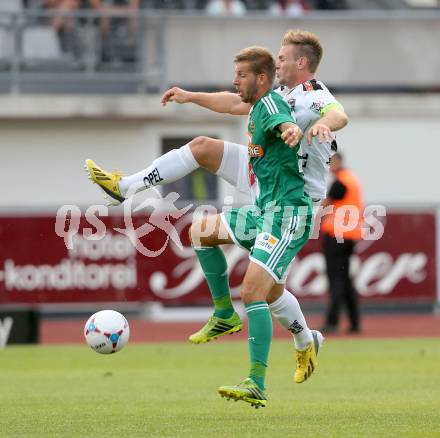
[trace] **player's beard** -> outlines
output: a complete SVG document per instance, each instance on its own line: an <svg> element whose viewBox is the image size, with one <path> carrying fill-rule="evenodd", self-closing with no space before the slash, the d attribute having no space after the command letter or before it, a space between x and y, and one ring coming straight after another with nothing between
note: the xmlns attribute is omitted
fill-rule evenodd
<svg viewBox="0 0 440 438"><path fill-rule="evenodd" d="M241 100L245 103L251 103L251 104L255 103L258 90L256 82L254 83L249 85L248 88L242 91L243 95Z"/></svg>

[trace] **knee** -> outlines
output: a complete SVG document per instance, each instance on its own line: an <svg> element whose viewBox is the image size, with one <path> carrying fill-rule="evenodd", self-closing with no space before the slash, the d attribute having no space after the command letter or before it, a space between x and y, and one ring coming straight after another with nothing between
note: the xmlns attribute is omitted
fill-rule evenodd
<svg viewBox="0 0 440 438"><path fill-rule="evenodd" d="M280 298L284 291L284 285L276 285L269 293L267 296L266 301L270 304L274 303L276 301Z"/></svg>
<svg viewBox="0 0 440 438"><path fill-rule="evenodd" d="M248 304L255 301L264 301L266 298L263 293L259 290L259 285L252 281L245 281L242 285L240 292L240 296L244 304Z"/></svg>
<svg viewBox="0 0 440 438"><path fill-rule="evenodd" d="M201 235L200 231L202 226L202 221L198 221L191 224L188 234L189 234L189 239L192 246L195 247L202 246L201 243Z"/></svg>
<svg viewBox="0 0 440 438"><path fill-rule="evenodd" d="M217 243L215 237L215 231L211 222L209 222L206 218L195 222L190 226L189 233L189 239L193 247L204 247L215 246Z"/></svg>
<svg viewBox="0 0 440 438"><path fill-rule="evenodd" d="M244 304L248 304L255 300L253 298L253 293L251 289L248 288L243 285L240 290L240 295L241 299Z"/></svg>
<svg viewBox="0 0 440 438"><path fill-rule="evenodd" d="M190 149L194 157L199 164L203 167L209 155L209 143L213 140L208 137L204 136L200 136L193 139L189 144Z"/></svg>

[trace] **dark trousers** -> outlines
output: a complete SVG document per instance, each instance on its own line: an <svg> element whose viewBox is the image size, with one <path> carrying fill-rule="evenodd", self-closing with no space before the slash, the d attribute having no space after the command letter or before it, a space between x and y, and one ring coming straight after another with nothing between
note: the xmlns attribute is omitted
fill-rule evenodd
<svg viewBox="0 0 440 438"><path fill-rule="evenodd" d="M335 327L338 325L341 306L344 302L346 306L351 326L351 330L359 330L359 310L357 292L354 287L349 272L350 255L352 255L356 241L344 239L344 242L338 243L335 238L325 234L323 245L323 250L325 257L330 296L330 303L326 317L326 326Z"/></svg>

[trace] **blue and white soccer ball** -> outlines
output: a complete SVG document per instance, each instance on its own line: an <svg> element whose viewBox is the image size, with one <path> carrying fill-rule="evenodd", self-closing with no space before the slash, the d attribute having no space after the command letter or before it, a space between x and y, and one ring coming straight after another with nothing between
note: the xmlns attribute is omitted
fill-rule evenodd
<svg viewBox="0 0 440 438"><path fill-rule="evenodd" d="M109 354L114 353L122 349L128 343L130 331L127 319L121 314L113 310L102 310L92 315L85 324L84 331L84 335L87 343L95 352L103 354Z"/></svg>

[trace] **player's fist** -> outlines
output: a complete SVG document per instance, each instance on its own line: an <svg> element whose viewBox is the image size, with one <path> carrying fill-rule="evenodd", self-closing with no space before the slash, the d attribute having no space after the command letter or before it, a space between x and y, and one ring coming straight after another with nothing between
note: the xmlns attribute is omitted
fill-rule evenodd
<svg viewBox="0 0 440 438"><path fill-rule="evenodd" d="M294 125L290 124L290 126L282 132L281 137L284 142L288 145L293 148L294 147L300 142L303 136L303 133L301 129L296 125Z"/></svg>
<svg viewBox="0 0 440 438"><path fill-rule="evenodd" d="M318 122L313 125L309 130L307 133L307 140L310 145L312 142L312 138L318 135L318 139L319 143L325 142L329 142L330 143L333 141L334 137L332 131L327 126L323 124Z"/></svg>
<svg viewBox="0 0 440 438"><path fill-rule="evenodd" d="M190 95L191 93L178 87L172 87L172 88L166 91L163 95L161 99L161 102L164 107L169 102L175 102L181 104L187 103L190 102Z"/></svg>

